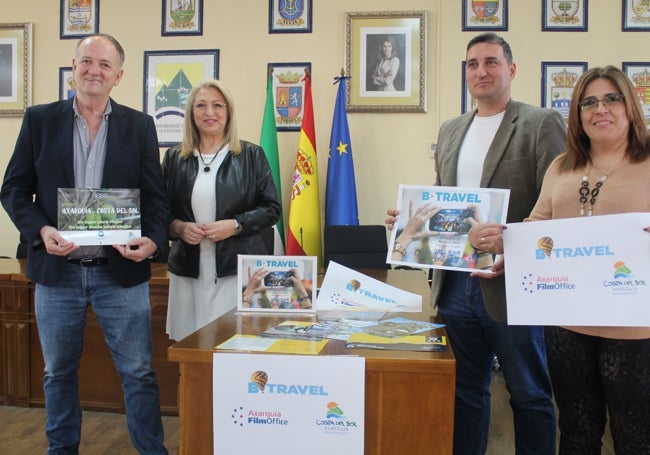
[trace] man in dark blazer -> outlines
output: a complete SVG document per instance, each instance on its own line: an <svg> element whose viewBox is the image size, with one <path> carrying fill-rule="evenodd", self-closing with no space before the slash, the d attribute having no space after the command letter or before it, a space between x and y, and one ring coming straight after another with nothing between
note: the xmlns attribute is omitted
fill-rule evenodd
<svg viewBox="0 0 650 455"><path fill-rule="evenodd" d="M494 355L498 357L511 398L517 454L555 455L556 425L551 388L546 366L546 357L542 327L508 326L506 322L506 300L502 261L497 261L493 274L482 272L470 273L435 269L432 278L432 304L436 306L447 330L457 363L454 444L454 455L473 455L486 453L490 414L490 385ZM529 215L538 197L546 167L565 148L566 130L560 113L510 100L511 82L517 72L510 47L506 41L493 33L486 33L473 38L467 46L466 75L468 89L477 102L477 109L443 123L439 132L436 156L436 185L511 189L506 221L519 222ZM390 210L387 222L393 224L395 211Z"/></svg>
<svg viewBox="0 0 650 455"><path fill-rule="evenodd" d="M48 454L78 453L81 431L81 415L77 372L82 351L87 305L91 306L99 321L122 382L127 414L127 422L133 445L140 453L165 455L157 379L152 367L151 322L148 282L150 275L150 259L163 249L167 241L169 211L163 184L155 125L151 117L117 103L110 98L112 88L118 85L123 75L124 52L122 46L110 35L98 34L83 37L77 45L72 67L77 87L76 97L69 100L34 106L26 110L13 155L7 167L0 195L3 206L28 244L26 276L36 283L35 296L36 319L45 363L44 388L47 412L46 433L49 441ZM57 229L57 188L119 188L140 189L141 237L130 241L126 245L100 246L80 246L63 238Z"/></svg>

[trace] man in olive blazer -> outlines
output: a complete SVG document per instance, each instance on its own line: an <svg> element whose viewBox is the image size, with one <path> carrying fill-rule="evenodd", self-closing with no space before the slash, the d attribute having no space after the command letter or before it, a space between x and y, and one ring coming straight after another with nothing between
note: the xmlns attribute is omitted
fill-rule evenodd
<svg viewBox="0 0 650 455"><path fill-rule="evenodd" d="M432 301L445 325L456 360L456 377L453 455L483 455L487 450L490 416L490 386L494 356L498 357L511 398L517 455L555 455L556 425L550 380L547 371L543 327L506 325L506 301L502 262L496 262L493 274L478 271L471 273L452 270L434 270L432 277ZM558 112L511 101L511 82L517 72L509 44L495 33L485 33L472 39L467 46L466 65L466 80L468 89L477 102L477 109L442 124L435 159L436 185L510 189L507 222L519 222L528 216L538 197L546 168L565 147L566 133L564 123ZM401 242L392 253L398 256L406 251ZM396 211L389 211L388 225L394 224Z"/></svg>
<svg viewBox="0 0 650 455"><path fill-rule="evenodd" d="M566 136L564 124L560 115L555 111L532 106L512 100L508 102L502 122L490 146L483 164L480 187L511 189L507 214L507 222L520 222L529 215L538 197L546 169L553 159L564 149ZM473 110L459 117L444 122L439 133L436 157L436 186L457 186L457 165L461 145L477 111ZM480 283L486 308L491 317L497 321L506 322L506 310L505 279L502 275L492 279L481 279ZM445 270L434 269L432 280L432 305L437 306L445 276Z"/></svg>

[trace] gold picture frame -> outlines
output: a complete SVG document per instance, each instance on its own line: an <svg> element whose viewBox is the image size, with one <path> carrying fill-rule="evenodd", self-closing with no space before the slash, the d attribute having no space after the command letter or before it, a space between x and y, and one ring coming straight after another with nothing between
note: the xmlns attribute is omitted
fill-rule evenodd
<svg viewBox="0 0 650 455"><path fill-rule="evenodd" d="M395 12L346 12L346 72L350 77L350 82L347 87L347 112L426 112L426 55L427 11L397 11Z"/></svg>
<svg viewBox="0 0 650 455"><path fill-rule="evenodd" d="M27 107L31 105L32 99L32 23L9 23L0 25L0 117L15 117L23 115Z"/></svg>

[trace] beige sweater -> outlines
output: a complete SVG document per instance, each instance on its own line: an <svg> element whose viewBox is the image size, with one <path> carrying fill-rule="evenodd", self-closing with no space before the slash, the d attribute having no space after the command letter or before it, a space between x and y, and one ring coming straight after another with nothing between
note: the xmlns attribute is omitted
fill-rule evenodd
<svg viewBox="0 0 650 455"><path fill-rule="evenodd" d="M615 167L604 182L593 206L593 216L631 212L650 212L650 158L641 163L632 164L625 160ZM546 172L539 199L527 220L543 220L569 218L580 216L579 190L585 169L562 173L558 173L558 158L550 166ZM564 327L580 333L610 338L625 339L635 339L650 338L650 327L582 327ZM591 167L589 171L589 181L591 190L603 174ZM588 207L586 203L585 208L585 217Z"/></svg>

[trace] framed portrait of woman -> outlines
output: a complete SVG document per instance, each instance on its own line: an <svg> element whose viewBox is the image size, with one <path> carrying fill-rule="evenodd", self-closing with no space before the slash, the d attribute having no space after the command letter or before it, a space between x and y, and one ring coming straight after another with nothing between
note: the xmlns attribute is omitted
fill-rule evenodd
<svg viewBox="0 0 650 455"><path fill-rule="evenodd" d="M398 12L370 12L346 13L346 74L350 75L350 82L347 87L347 112L426 112L426 35L427 11L400 11Z"/></svg>
<svg viewBox="0 0 650 455"><path fill-rule="evenodd" d="M23 115L27 107L32 104L32 23L14 23L10 24L0 24L0 117L19 117Z"/></svg>

